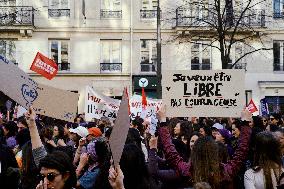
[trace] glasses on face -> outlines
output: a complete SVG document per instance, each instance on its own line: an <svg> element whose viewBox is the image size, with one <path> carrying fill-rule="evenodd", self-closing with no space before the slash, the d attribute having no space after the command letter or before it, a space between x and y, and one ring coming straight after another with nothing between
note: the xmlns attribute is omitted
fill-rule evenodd
<svg viewBox="0 0 284 189"><path fill-rule="evenodd" d="M267 122L267 120L262 120L263 122Z"/></svg>
<svg viewBox="0 0 284 189"><path fill-rule="evenodd" d="M47 180L51 182L54 181L55 177L61 174L55 173L48 173L46 176L44 174L40 174L39 176L40 180L44 180L45 176L47 178Z"/></svg>
<svg viewBox="0 0 284 189"><path fill-rule="evenodd" d="M270 121L272 121L276 118L270 118Z"/></svg>

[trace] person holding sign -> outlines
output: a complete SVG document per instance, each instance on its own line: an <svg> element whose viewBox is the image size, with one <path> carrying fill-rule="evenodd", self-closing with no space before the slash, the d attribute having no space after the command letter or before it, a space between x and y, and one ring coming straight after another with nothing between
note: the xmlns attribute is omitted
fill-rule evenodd
<svg viewBox="0 0 284 189"><path fill-rule="evenodd" d="M159 136L166 158L172 168L176 170L176 174L180 177L188 178L192 182L190 185L199 182L207 182L211 185L213 189L226 188L233 188L233 180L240 168L245 159L248 152L251 129L248 125L248 121L252 121L252 114L246 110L241 113L242 123L239 145L234 154L231 160L226 163L221 163L218 153L218 147L216 142L210 137L202 137L197 140L195 144L191 153L191 158L190 162L184 162L183 160L177 152L174 146L171 141L171 137L168 128L162 126L167 126L166 119L166 114L165 107L162 107L158 113L158 117L160 121Z"/></svg>

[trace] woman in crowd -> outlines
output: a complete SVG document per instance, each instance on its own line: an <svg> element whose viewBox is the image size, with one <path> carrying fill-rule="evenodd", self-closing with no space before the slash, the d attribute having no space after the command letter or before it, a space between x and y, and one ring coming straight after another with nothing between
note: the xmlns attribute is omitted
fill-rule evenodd
<svg viewBox="0 0 284 189"><path fill-rule="evenodd" d="M281 153L280 144L274 136L269 132L262 132L257 134L255 139L255 143L254 150L255 148L253 167L245 172L244 180L245 188L248 189L276 189L277 183L279 180L280 176L284 171L282 164L281 157Z"/></svg>
<svg viewBox="0 0 284 189"><path fill-rule="evenodd" d="M189 163L183 161L183 160L176 151L170 139L169 130L165 127L161 127L159 130L159 136L161 140L163 150L165 151L165 156L172 168L176 170L178 175L182 177L187 177L188 179L192 179L192 183L203 182L207 182L211 185L213 189L222 188L233 188L233 180L238 172L239 168L243 163L247 154L251 128L246 125L248 125L247 121L252 121L251 115L248 111L244 111L242 114L243 125L241 129L241 133L239 146L236 151L232 159L226 163L221 164L218 154L218 147L215 141L210 137L202 137L197 140L195 144L191 153L191 162ZM165 121L166 119L165 112L164 108L160 108L160 111L158 112L158 116L161 122L161 126L166 125Z"/></svg>
<svg viewBox="0 0 284 189"><path fill-rule="evenodd" d="M64 153L59 151L56 151L52 153L47 155L47 156L40 160L39 164L40 172L40 182L37 186L36 189L71 189L75 187L76 185L76 174L73 166L72 161L69 157L69 156Z"/></svg>
<svg viewBox="0 0 284 189"><path fill-rule="evenodd" d="M215 141L223 143L226 147L229 155L231 158L234 152L233 149L231 145L231 139L232 137L230 133L227 129L219 129L215 136L216 140L215 138Z"/></svg>
<svg viewBox="0 0 284 189"><path fill-rule="evenodd" d="M90 142L87 146L87 153L85 153L81 155L79 164L76 170L76 174L79 179L77 182L77 187L80 187L84 189L91 189L94 187L98 187L94 184L97 182L98 175L101 174L101 169L105 164L105 162L109 162L110 161L110 157L107 145L104 140L97 140Z"/></svg>
<svg viewBox="0 0 284 189"><path fill-rule="evenodd" d="M7 146L12 149L17 145L16 139L17 129L17 124L15 122L11 121L10 121L7 123L3 124L3 128L4 134L6 141Z"/></svg>
<svg viewBox="0 0 284 189"><path fill-rule="evenodd" d="M190 138L190 150L192 151L194 145L198 138L201 137L201 134L197 132L193 132Z"/></svg>

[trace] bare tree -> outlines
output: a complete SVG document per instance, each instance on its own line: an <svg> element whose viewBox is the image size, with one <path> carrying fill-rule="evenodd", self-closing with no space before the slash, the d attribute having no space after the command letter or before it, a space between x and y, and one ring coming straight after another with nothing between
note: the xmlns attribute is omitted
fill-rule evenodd
<svg viewBox="0 0 284 189"><path fill-rule="evenodd" d="M266 0L205 0L201 1L197 0L189 0L176 9L175 21L175 27L180 29L180 34L174 37L174 41L178 40L180 42L187 42L204 45L209 47L218 49L223 69L231 69L243 59L247 56L258 51L268 50L272 50L272 48L266 48L262 40L266 36L263 31L266 26L266 21L268 17L264 9L257 9L257 7L263 7L267 4ZM232 50L236 44L241 44L246 47L246 51L232 62ZM254 41L258 40L263 46L259 48L254 48L250 43L253 39ZM202 43L206 40L211 42L209 43Z"/></svg>

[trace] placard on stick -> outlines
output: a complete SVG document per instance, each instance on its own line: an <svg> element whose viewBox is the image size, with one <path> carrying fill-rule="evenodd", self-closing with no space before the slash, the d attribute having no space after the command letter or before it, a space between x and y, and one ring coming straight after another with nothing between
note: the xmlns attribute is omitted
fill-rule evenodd
<svg viewBox="0 0 284 189"><path fill-rule="evenodd" d="M167 107L167 116L172 117L239 117L245 105L245 97L244 82L245 74L244 70L193 70L191 71L167 71L163 72L163 78L162 82L163 90L163 103L165 103Z"/></svg>
<svg viewBox="0 0 284 189"><path fill-rule="evenodd" d="M36 112L36 113L63 120L69 121L73 121L74 117L76 116L78 99L79 95L74 93L58 89L40 84L37 83L31 78L23 71L16 66L0 59L0 90L5 94L22 106L26 109L32 105Z"/></svg>
<svg viewBox="0 0 284 189"><path fill-rule="evenodd" d="M123 150L130 126L130 122L128 108L128 101L126 93L126 89L124 89L123 95L118 112L116 121L111 134L109 142L111 149L112 154L114 163L115 166L119 165L119 164Z"/></svg>

